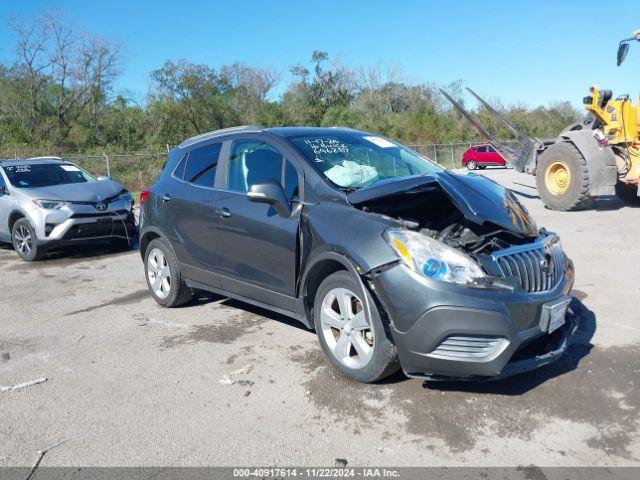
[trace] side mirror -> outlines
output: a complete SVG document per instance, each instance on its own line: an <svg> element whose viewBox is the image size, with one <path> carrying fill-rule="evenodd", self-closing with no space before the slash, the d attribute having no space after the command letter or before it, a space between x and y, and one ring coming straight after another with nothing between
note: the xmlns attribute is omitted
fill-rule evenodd
<svg viewBox="0 0 640 480"><path fill-rule="evenodd" d="M626 57L629 49L629 45L630 44L621 42L619 45L617 52L617 66L619 66L622 64Z"/></svg>
<svg viewBox="0 0 640 480"><path fill-rule="evenodd" d="M280 216L287 218L291 216L292 210L291 204L286 195L281 185L271 179L270 181L262 182L251 185L247 194L250 201L258 203L264 203L272 205Z"/></svg>
<svg viewBox="0 0 640 480"><path fill-rule="evenodd" d="M8 194L8 190L7 190L6 186L0 186L0 196L6 195Z"/></svg>

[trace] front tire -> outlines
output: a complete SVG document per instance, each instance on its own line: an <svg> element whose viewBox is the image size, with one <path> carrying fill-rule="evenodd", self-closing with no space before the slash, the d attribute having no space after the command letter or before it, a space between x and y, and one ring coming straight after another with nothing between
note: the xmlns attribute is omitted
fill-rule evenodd
<svg viewBox="0 0 640 480"><path fill-rule="evenodd" d="M26 218L21 218L16 221L12 228L12 243L15 250L24 261L35 261L43 259L46 253L44 248L38 245L38 241L35 230Z"/></svg>
<svg viewBox="0 0 640 480"><path fill-rule="evenodd" d="M367 291L363 292L359 283L347 271L339 271L327 277L320 285L316 294L314 305L314 325L322 348L329 361L341 374L350 379L367 383L379 380L397 371L399 364L395 346L391 340L388 323L382 317L371 295ZM362 300L365 296L370 306L371 315L368 314Z"/></svg>
<svg viewBox="0 0 640 480"><path fill-rule="evenodd" d="M468 170L476 170L477 168L477 164L475 161L471 160L469 161L468 161L466 165Z"/></svg>
<svg viewBox="0 0 640 480"><path fill-rule="evenodd" d="M149 290L155 301L159 304L165 307L170 308L179 306L185 303L191 298L192 292L183 279L179 265L171 249L164 240L157 238L150 242L146 249L144 265L145 267L145 276Z"/></svg>
<svg viewBox="0 0 640 480"><path fill-rule="evenodd" d="M570 142L560 142L551 146L541 155L536 168L536 183L538 192L545 206L553 210L564 211L574 211L589 207L592 202L589 191L589 176L586 161L582 155Z"/></svg>

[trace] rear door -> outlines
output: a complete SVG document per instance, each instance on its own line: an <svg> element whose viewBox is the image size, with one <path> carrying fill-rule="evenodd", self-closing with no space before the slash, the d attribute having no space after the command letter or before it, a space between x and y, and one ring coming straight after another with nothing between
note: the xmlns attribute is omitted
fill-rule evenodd
<svg viewBox="0 0 640 480"><path fill-rule="evenodd" d="M259 137L243 136L230 144L228 157L220 164L224 176L223 185L216 202L216 221L215 248L217 259L217 269L224 278L221 278L221 287L232 292L278 307L293 310L296 287L297 261L297 239L301 205L301 193L299 187L302 183L301 170L296 162L283 153L282 147ZM280 217L271 205L250 202L246 194L252 184L274 179L281 184L292 204L292 215L288 218Z"/></svg>
<svg viewBox="0 0 640 480"><path fill-rule="evenodd" d="M504 165L505 163L504 159L502 157L492 146L488 146L488 152L487 154L488 158L488 162L497 165Z"/></svg>
<svg viewBox="0 0 640 480"><path fill-rule="evenodd" d="M163 182L158 193L158 207L161 214L157 216L163 219L163 230L170 232L171 240L178 259L184 266L185 273L189 278L206 283L212 283L210 274L214 269L215 259L213 253L214 223L213 210L217 194L214 185L218 162L223 143L216 142L192 149L186 153L176 167L167 181Z"/></svg>

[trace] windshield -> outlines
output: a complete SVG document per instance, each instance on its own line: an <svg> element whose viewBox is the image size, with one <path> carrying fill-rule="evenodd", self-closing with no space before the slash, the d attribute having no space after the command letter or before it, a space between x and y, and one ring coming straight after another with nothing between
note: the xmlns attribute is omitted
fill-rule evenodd
<svg viewBox="0 0 640 480"><path fill-rule="evenodd" d="M36 164L23 163L16 165L9 165L4 167L5 172L11 184L16 187L21 188L32 188L45 187L64 184L83 183L96 180L91 175L72 164L60 164L56 163L46 164Z"/></svg>
<svg viewBox="0 0 640 480"><path fill-rule="evenodd" d="M338 131L324 134L295 136L288 138L327 178L340 187L346 189L357 189L372 185L379 181L419 175L423 175L441 171L440 167L406 148L382 137L354 132Z"/></svg>

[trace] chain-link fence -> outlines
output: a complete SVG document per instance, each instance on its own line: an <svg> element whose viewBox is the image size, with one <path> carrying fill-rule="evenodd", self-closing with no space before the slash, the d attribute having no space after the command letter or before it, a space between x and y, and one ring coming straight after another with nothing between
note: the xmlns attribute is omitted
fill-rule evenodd
<svg viewBox="0 0 640 480"><path fill-rule="evenodd" d="M96 177L111 177L122 184L131 191L136 193L153 183L166 161L167 156L166 152L105 154L45 154L44 152L24 149L12 149L4 151L0 150L0 158L29 158L39 156L57 156L76 164Z"/></svg>
<svg viewBox="0 0 640 480"><path fill-rule="evenodd" d="M62 154L58 156L78 165L93 175L111 177L121 183L132 192L139 192L144 188L152 184L162 168L166 160L166 152L149 152L145 153ZM475 143L450 143L448 144L430 144L408 145L412 149L436 162L447 169L461 168L462 154ZM28 158L44 154L46 152L30 150L26 147L19 149L0 149L0 158ZM517 143L512 141L500 142L507 145Z"/></svg>
<svg viewBox="0 0 640 480"><path fill-rule="evenodd" d="M167 158L166 153L126 153L122 154L84 155L64 155L64 159L76 164L93 175L110 177L121 183L129 190L133 192L139 192L144 188L151 185L161 170Z"/></svg>

